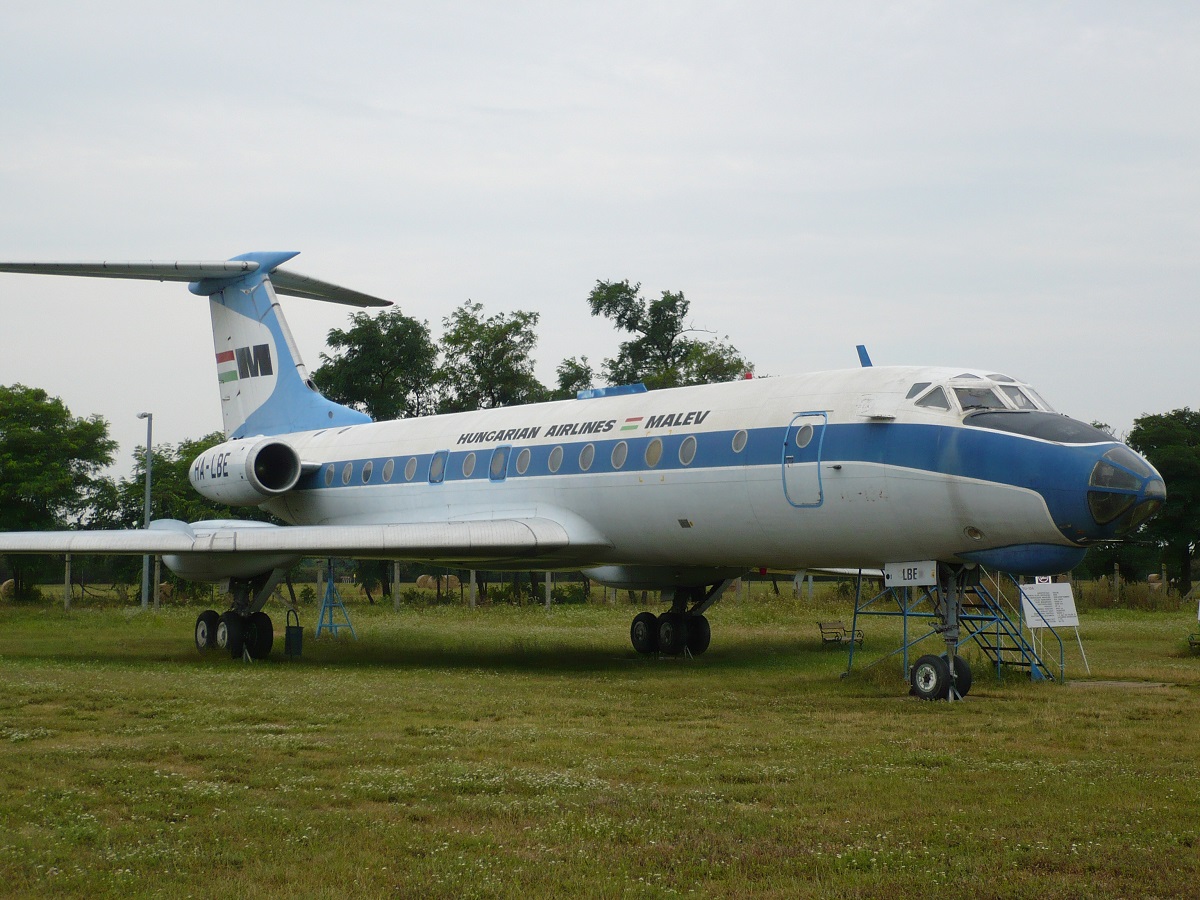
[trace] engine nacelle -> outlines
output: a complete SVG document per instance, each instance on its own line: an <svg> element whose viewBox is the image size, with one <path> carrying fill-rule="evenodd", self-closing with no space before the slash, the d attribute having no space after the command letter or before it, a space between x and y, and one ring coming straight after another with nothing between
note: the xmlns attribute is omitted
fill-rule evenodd
<svg viewBox="0 0 1200 900"><path fill-rule="evenodd" d="M200 494L213 501L234 506L257 506L267 499L281 495L292 489L299 480L302 469L300 459L294 448L283 442L268 438L249 438L226 442L210 449L195 459L189 472L189 481Z"/></svg>

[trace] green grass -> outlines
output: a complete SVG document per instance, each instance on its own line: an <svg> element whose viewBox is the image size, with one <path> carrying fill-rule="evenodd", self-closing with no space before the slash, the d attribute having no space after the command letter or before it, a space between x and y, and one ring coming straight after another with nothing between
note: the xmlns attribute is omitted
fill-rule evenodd
<svg viewBox="0 0 1200 900"><path fill-rule="evenodd" d="M993 680L977 663L975 688L960 705L909 699L895 659L842 680L846 654L820 646L816 621L849 616L846 605L757 599L714 606L712 650L696 660L638 659L627 644L631 605L424 607L350 606L361 640L313 638L314 608L306 609L304 659L282 658L282 611L272 609L278 631L273 658L253 665L196 653L190 641L196 607L145 613L131 609L0 605L0 893L8 895L166 896L653 897L672 895L752 897L1194 897L1200 889L1200 658L1185 652L1194 612L1085 612L1081 630L1093 675L1083 679L1077 648L1068 654L1068 685ZM868 619L864 662L894 647L897 623Z"/></svg>

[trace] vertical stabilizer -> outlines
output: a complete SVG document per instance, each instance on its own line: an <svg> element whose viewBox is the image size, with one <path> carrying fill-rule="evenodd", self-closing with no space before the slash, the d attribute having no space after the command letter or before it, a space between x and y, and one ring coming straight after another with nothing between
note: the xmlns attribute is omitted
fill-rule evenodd
<svg viewBox="0 0 1200 900"><path fill-rule="evenodd" d="M297 351L269 274L296 253L252 253L234 258L259 264L251 273L227 277L206 278L190 285L192 292L209 296L224 428L228 438L280 434L371 422L367 415L331 401L318 393Z"/></svg>

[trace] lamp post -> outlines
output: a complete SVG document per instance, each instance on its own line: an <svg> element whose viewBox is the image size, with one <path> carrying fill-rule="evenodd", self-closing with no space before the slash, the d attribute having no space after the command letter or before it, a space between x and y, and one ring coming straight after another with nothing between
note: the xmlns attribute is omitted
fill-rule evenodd
<svg viewBox="0 0 1200 900"><path fill-rule="evenodd" d="M153 414L149 412L142 412L136 417L147 420L147 433L145 459L146 474L145 483L144 527L148 529L151 521L151 493L153 452L152 447L152 432ZM143 610L148 609L149 603L150 573L150 555L144 555L143 560L141 603Z"/></svg>

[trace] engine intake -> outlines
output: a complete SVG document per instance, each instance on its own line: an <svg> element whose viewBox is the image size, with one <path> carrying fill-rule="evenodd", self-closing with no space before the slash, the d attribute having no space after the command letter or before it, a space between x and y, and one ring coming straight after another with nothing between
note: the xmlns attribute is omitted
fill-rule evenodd
<svg viewBox="0 0 1200 900"><path fill-rule="evenodd" d="M265 500L288 492L297 484L302 471L301 461L293 447L276 439L249 438L226 442L210 449L195 459L189 471L189 481L200 494L213 501L234 506L257 506Z"/></svg>

